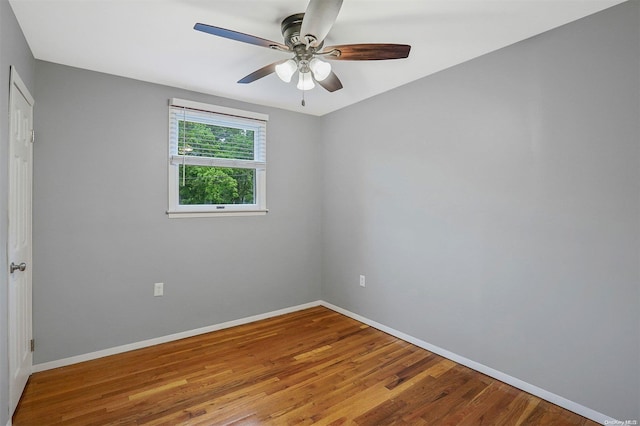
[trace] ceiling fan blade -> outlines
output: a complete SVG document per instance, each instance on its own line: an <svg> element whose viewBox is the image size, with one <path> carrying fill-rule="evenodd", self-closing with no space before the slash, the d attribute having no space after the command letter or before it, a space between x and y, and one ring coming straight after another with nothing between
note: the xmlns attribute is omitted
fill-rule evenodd
<svg viewBox="0 0 640 426"><path fill-rule="evenodd" d="M300 34L302 39L308 41L308 45L312 47L317 47L324 40L335 22L341 7L343 0L310 0L301 25ZM307 39L306 36L311 36L312 38Z"/></svg>
<svg viewBox="0 0 640 426"><path fill-rule="evenodd" d="M275 67L281 63L286 62L284 61L279 61L265 66L255 71L238 81L238 83L245 84L253 82L275 72Z"/></svg>
<svg viewBox="0 0 640 426"><path fill-rule="evenodd" d="M336 74L332 71L325 79L321 81L317 81L317 83L329 92L333 92L339 90L343 88L343 86Z"/></svg>
<svg viewBox="0 0 640 426"><path fill-rule="evenodd" d="M397 44L373 43L367 44L358 44L340 45L325 47L322 52L319 52L323 59L332 60L383 60L407 58L411 49L411 45ZM331 53L333 51L336 53Z"/></svg>
<svg viewBox="0 0 640 426"><path fill-rule="evenodd" d="M286 45L273 41L235 31L200 23L196 23L194 27L195 30L233 40L268 48L276 48L280 50L288 51L289 49Z"/></svg>

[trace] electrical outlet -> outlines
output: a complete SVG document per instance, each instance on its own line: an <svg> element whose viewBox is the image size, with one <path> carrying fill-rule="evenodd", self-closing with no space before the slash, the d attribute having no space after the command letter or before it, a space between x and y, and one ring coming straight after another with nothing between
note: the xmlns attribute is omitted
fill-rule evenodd
<svg viewBox="0 0 640 426"><path fill-rule="evenodd" d="M365 278L365 276L364 275L360 275L359 279L359 283L361 287L366 287Z"/></svg>
<svg viewBox="0 0 640 426"><path fill-rule="evenodd" d="M162 283L155 283L154 286L154 295L155 297L159 296L163 296L163 288L164 284Z"/></svg>

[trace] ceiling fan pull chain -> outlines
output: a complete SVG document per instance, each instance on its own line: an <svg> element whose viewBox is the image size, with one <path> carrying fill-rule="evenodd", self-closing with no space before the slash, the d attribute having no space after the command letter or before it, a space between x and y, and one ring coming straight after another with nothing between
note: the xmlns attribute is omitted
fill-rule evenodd
<svg viewBox="0 0 640 426"><path fill-rule="evenodd" d="M302 107L305 107L306 106L305 97L305 92L303 89L302 94L302 99L301 103Z"/></svg>

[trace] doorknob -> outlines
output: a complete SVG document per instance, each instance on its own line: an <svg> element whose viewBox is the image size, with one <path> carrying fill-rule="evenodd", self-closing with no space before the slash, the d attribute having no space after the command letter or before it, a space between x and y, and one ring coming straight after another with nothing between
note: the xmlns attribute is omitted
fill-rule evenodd
<svg viewBox="0 0 640 426"><path fill-rule="evenodd" d="M23 262L18 265L12 262L10 266L10 273L14 273L17 270L21 271L25 271L27 266L25 262Z"/></svg>

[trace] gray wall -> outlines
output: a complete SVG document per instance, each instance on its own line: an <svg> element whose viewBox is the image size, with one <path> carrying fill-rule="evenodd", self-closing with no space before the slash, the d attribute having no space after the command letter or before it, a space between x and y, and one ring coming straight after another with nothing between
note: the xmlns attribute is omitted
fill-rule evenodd
<svg viewBox="0 0 640 426"><path fill-rule="evenodd" d="M619 419L640 419L640 273L640 131L640 24L639 2L634 0L323 117L323 160L323 298L332 303ZM366 274L367 288L358 287L358 274Z"/></svg>
<svg viewBox="0 0 640 426"><path fill-rule="evenodd" d="M320 184L318 180L319 130L317 118L142 82L39 61L36 68L37 142L34 149L34 322L37 347L34 363L41 363L276 310L319 299L321 286ZM167 218L168 98L176 97L269 114L267 190L268 216L172 219ZM154 282L165 282L165 296L153 297Z"/></svg>
<svg viewBox="0 0 640 426"><path fill-rule="evenodd" d="M8 337L7 318L8 314L7 307L7 266L9 262L7 255L7 210L8 188L8 164L7 160L9 147L8 116L10 72L10 66L15 66L24 82L33 95L33 86L35 67L35 61L21 31L11 8L7 0L0 0L0 159L1 163L0 168L0 260L0 332L0 424L5 425L8 420L8 374L7 341Z"/></svg>

